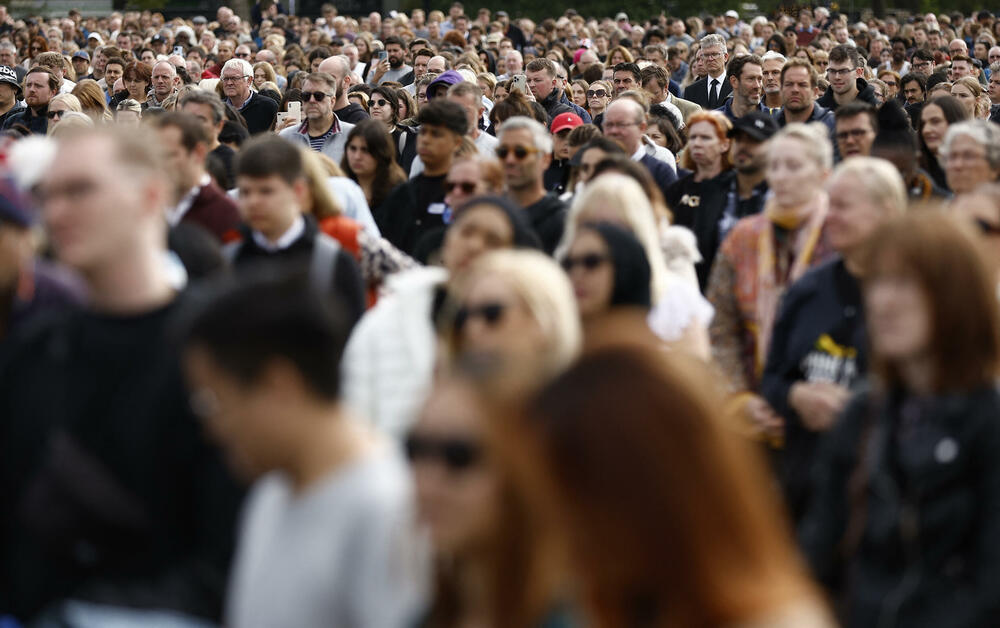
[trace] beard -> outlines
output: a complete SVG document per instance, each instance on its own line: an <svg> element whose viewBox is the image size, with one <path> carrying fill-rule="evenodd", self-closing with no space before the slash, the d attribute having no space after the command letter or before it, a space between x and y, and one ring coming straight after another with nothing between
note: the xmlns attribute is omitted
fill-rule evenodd
<svg viewBox="0 0 1000 628"><path fill-rule="evenodd" d="M388 59L391 68L396 69L400 68L403 64L403 58L395 58L391 57Z"/></svg>

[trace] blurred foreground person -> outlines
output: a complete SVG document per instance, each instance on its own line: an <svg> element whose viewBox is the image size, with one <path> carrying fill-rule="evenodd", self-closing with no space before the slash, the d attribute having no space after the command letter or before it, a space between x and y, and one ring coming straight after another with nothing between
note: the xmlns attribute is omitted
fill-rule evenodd
<svg viewBox="0 0 1000 628"><path fill-rule="evenodd" d="M651 306L651 273L648 260L642 245L629 231L610 223L586 223L580 226L568 251L560 261L571 281L579 310L584 323L598 319L614 311L632 310L645 318Z"/></svg>
<svg viewBox="0 0 1000 628"><path fill-rule="evenodd" d="M852 390L862 383L868 372L867 340L860 286L865 270L863 262L869 237L883 223L902 214L906 210L907 197L903 181L891 163L881 159L855 156L841 163L825 185L830 199L826 228L837 257L809 271L786 290L775 324L760 392L785 423L785 445L780 455L780 474L788 505L794 520L800 520L806 505L810 477L821 436L831 428L850 398Z"/></svg>
<svg viewBox="0 0 1000 628"><path fill-rule="evenodd" d="M667 362L662 354L648 348L613 346L591 352L529 401L525 418L505 424L504 457L515 469L534 505L551 518L552 529L561 530L559 547L577 586L579 608L589 626L743 626L815 628L833 626L796 555L763 469L736 434L728 432L706 387L704 367L688 362Z"/></svg>
<svg viewBox="0 0 1000 628"><path fill-rule="evenodd" d="M0 611L28 620L48 607L52 621L73 625L76 612L89 613L96 625L163 620L218 619L240 492L225 472L215 448L208 444L188 404L175 351L165 331L178 305L167 262L165 208L170 196L155 138L138 129L77 132L61 138L56 156L39 188L45 223L59 261L80 273L89 290L89 309L61 316L21 337L0 366L0 495L5 506L0 517ZM55 607L62 600L75 602Z"/></svg>
<svg viewBox="0 0 1000 628"><path fill-rule="evenodd" d="M801 543L818 577L841 599L845 627L993 626L1000 615L1000 544L995 531L1000 528L1000 394L996 389L1000 343L996 279L983 260L971 228L963 229L954 217L924 212L898 219L881 227L872 237L863 290L875 377L872 389L854 398L828 438L817 463L810 509L799 530Z"/></svg>
<svg viewBox="0 0 1000 628"><path fill-rule="evenodd" d="M971 192L981 185L989 183L996 183L1000 177L1000 129L993 123L983 120L970 120L949 126L940 150L944 165L949 188L957 196Z"/></svg>
<svg viewBox="0 0 1000 628"><path fill-rule="evenodd" d="M808 269L821 263L832 253L825 232L828 198L822 187L831 170L833 150L826 131L818 126L793 123L783 128L769 141L766 174L772 196L766 203L763 213L740 220L722 243L711 272L707 295L716 312L709 329L713 354L734 393L740 393L732 402L750 418L751 428L776 443L781 440L782 420L756 392L764 366L772 329L781 297L786 287L802 276Z"/></svg>
<svg viewBox="0 0 1000 628"><path fill-rule="evenodd" d="M230 581L226 615L227 625L244 627L290 625L305 627L336 626L402 628L411 625L419 608L423 581L421 548L415 526L411 484L404 464L393 443L347 416L340 403L339 365L352 320L311 287L305 273L290 275L268 273L219 290L192 320L185 339L185 361L194 392L191 399L213 436L223 445L235 470L256 480L244 510L238 551Z"/></svg>
<svg viewBox="0 0 1000 628"><path fill-rule="evenodd" d="M563 370L576 356L580 349L582 334L572 287L563 271L551 258L536 251L493 251L479 258L470 267L468 273L453 285L449 296L454 301L453 309L444 313L441 328L446 348L445 363L453 362L465 355L484 355L507 361L523 362L537 370L541 376L550 376Z"/></svg>
<svg viewBox="0 0 1000 628"><path fill-rule="evenodd" d="M411 425L430 388L437 355L436 321L441 314L449 284L462 276L479 256L492 250L514 248L540 248L540 242L528 223L527 217L511 201L498 197L476 197L456 209L444 235L441 257L443 267L421 267L394 274L387 279L385 293L376 306L364 315L349 339L343 363L344 401L358 414L394 436L402 437Z"/></svg>
<svg viewBox="0 0 1000 628"><path fill-rule="evenodd" d="M421 521L426 524L433 544L435 573L433 598L419 627L426 628L457 628L465 626L544 628L570 627L557 602L558 572L547 568L538 540L541 531L497 460L494 439L497 421L503 419L487 389L503 385L496 381L509 376L499 374L492 359L466 359L440 376L419 418L406 439L405 446L414 473Z"/></svg>

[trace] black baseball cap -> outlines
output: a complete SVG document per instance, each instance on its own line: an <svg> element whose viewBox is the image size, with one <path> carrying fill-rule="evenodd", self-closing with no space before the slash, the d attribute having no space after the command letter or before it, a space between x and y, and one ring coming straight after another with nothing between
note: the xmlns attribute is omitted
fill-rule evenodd
<svg viewBox="0 0 1000 628"><path fill-rule="evenodd" d="M728 137L734 137L736 133L742 132L759 141L764 141L770 139L779 129L778 125L772 117L763 111L753 111L735 120L733 127L728 133Z"/></svg>

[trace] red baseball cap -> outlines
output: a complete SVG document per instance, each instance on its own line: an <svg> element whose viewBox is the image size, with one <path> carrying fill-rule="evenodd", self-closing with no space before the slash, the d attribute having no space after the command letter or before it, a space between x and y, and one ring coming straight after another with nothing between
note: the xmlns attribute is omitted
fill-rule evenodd
<svg viewBox="0 0 1000 628"><path fill-rule="evenodd" d="M557 133L567 128L572 129L582 125L584 123L581 117L574 113L567 112L560 114L554 118L551 124L550 129L553 134Z"/></svg>

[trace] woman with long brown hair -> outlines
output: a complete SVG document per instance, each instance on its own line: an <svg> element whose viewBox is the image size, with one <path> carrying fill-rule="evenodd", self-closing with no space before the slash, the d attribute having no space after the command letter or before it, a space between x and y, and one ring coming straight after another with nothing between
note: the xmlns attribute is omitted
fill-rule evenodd
<svg viewBox="0 0 1000 628"><path fill-rule="evenodd" d="M799 535L809 560L822 581L838 586L845 608L844 624L851 626L993 626L1000 614L1000 471L1000 396L996 384L1000 361L1000 321L995 274L985 259L971 226L941 212L916 212L884 225L872 236L863 291L874 376L873 387L855 398L838 421L818 461L810 508Z"/></svg>
<svg viewBox="0 0 1000 628"><path fill-rule="evenodd" d="M340 165L347 176L359 184L364 191L370 207L374 210L379 207L394 187L406 180L406 175L396 161L396 153L390 136L382 122L378 120L365 120L354 127L349 133L343 157Z"/></svg>
<svg viewBox="0 0 1000 628"><path fill-rule="evenodd" d="M832 625L797 556L764 469L745 444L727 426L705 381L712 381L704 367L685 361L672 361L649 346L613 341L592 351L530 399L521 420L498 421L502 458L533 506L544 515L544 529L561 531L559 537L546 537L574 579L579 595L574 599L587 624L598 627L789 626L814 628Z"/></svg>

